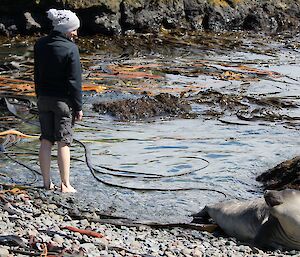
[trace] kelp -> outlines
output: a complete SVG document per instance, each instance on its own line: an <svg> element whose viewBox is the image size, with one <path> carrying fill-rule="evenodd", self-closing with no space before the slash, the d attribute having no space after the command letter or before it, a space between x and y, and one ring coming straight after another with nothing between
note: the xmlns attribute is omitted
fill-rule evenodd
<svg viewBox="0 0 300 257"><path fill-rule="evenodd" d="M287 121L300 120L300 117L290 116L284 113L284 110L287 110L299 108L299 104L291 100L284 99L281 97L269 97L271 96L265 97L252 96L243 94L231 93L222 93L213 89L209 89L192 96L188 99L198 104L210 106L203 114L209 116L220 118L226 115L234 115L238 118L242 120L251 121L255 121L259 120L264 121Z"/></svg>
<svg viewBox="0 0 300 257"><path fill-rule="evenodd" d="M18 79L14 79L6 77L1 76L0 79L0 95L11 95L15 96L19 95L24 96L34 96L34 83L32 82Z"/></svg>
<svg viewBox="0 0 300 257"><path fill-rule="evenodd" d="M113 116L117 119L122 121L137 120L162 116L189 116L191 113L191 107L188 102L184 100L170 94L162 93L151 97L153 96L144 96L139 98L119 100L115 101L97 102L93 104L93 110L94 110L102 114L109 114Z"/></svg>
<svg viewBox="0 0 300 257"><path fill-rule="evenodd" d="M35 96L34 87L34 82L25 80L19 79L10 78L5 76L0 76L0 97L3 96L17 97L18 96L26 96L30 97ZM83 91L93 91L99 93L103 92L106 89L105 86L102 86L94 84L89 84L85 83L82 87Z"/></svg>

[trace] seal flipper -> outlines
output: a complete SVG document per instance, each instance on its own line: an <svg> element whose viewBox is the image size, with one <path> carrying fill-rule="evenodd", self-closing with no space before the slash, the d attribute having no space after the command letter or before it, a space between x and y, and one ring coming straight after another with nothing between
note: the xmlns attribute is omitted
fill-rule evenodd
<svg viewBox="0 0 300 257"><path fill-rule="evenodd" d="M211 223L210 220L211 216L210 218L207 208L207 206L205 206L201 211L195 214L192 214L193 220L190 222L194 223L203 224Z"/></svg>
<svg viewBox="0 0 300 257"><path fill-rule="evenodd" d="M264 250L275 250L280 249L278 243L274 241L274 235L278 234L278 229L280 225L279 221L274 217L270 215L268 219L261 227L258 232L253 241L254 245Z"/></svg>

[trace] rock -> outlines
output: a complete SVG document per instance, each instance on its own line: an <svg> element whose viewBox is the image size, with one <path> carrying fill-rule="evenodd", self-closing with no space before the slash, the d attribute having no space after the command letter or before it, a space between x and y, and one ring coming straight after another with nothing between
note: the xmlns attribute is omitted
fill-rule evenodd
<svg viewBox="0 0 300 257"><path fill-rule="evenodd" d="M23 216L23 212L18 209L14 207L9 203L6 203L3 208L3 210L7 211L10 214L19 216Z"/></svg>
<svg viewBox="0 0 300 257"><path fill-rule="evenodd" d="M41 29L41 25L35 21L30 12L26 12L24 13L25 21L25 27L27 32L37 32Z"/></svg>
<svg viewBox="0 0 300 257"><path fill-rule="evenodd" d="M62 245L65 241L65 239L61 236L57 234L55 234L53 238L53 241L57 243L58 245L62 246Z"/></svg>
<svg viewBox="0 0 300 257"><path fill-rule="evenodd" d="M74 237L75 235L78 240L82 240L82 234L78 233L80 232L75 232L74 235Z"/></svg>
<svg viewBox="0 0 300 257"><path fill-rule="evenodd" d="M102 238L93 238L92 241L95 245L104 246L106 249L109 243L109 241L104 237Z"/></svg>
<svg viewBox="0 0 300 257"><path fill-rule="evenodd" d="M68 215L64 215L63 220L66 221L72 221L72 218Z"/></svg>
<svg viewBox="0 0 300 257"><path fill-rule="evenodd" d="M7 36L9 36L9 31L8 31L3 23L0 23L0 35Z"/></svg>
<svg viewBox="0 0 300 257"><path fill-rule="evenodd" d="M81 225L84 227L86 227L90 225L88 220L86 219L84 219L80 221Z"/></svg>
<svg viewBox="0 0 300 257"><path fill-rule="evenodd" d="M52 212L50 213L49 214L49 215L52 219L53 220L57 222L61 220L63 218L61 216Z"/></svg>
<svg viewBox="0 0 300 257"><path fill-rule="evenodd" d="M105 250L101 250L103 251L100 251L100 256L106 257L110 257L111 256L107 253L109 252Z"/></svg>
<svg viewBox="0 0 300 257"><path fill-rule="evenodd" d="M176 257L176 255L175 255L171 252L170 251L166 251L164 254L168 257Z"/></svg>
<svg viewBox="0 0 300 257"><path fill-rule="evenodd" d="M185 248L182 250L182 254L184 254L186 256L191 256L191 252L193 252L189 249Z"/></svg>
<svg viewBox="0 0 300 257"><path fill-rule="evenodd" d="M81 244L81 247L86 250L87 253L91 253L99 250L97 248L94 244L90 243L83 243L85 244Z"/></svg>
<svg viewBox="0 0 300 257"><path fill-rule="evenodd" d="M82 238L82 240L88 243L92 240L86 235L83 235Z"/></svg>
<svg viewBox="0 0 300 257"><path fill-rule="evenodd" d="M113 35L121 34L121 27L119 23L120 15L114 14L110 14L108 15L96 16L95 18L95 22L94 31L102 33L102 34Z"/></svg>
<svg viewBox="0 0 300 257"><path fill-rule="evenodd" d="M130 247L136 250L141 249L141 243L137 241L133 241L130 245Z"/></svg>
<svg viewBox="0 0 300 257"><path fill-rule="evenodd" d="M290 252L289 250L289 253L291 256L295 256L299 253L295 250L291 250Z"/></svg>
<svg viewBox="0 0 300 257"><path fill-rule="evenodd" d="M52 220L49 218L46 217L42 220L42 224L48 227L52 226L53 224Z"/></svg>
<svg viewBox="0 0 300 257"><path fill-rule="evenodd" d="M72 248L74 243L76 242L74 240L65 238L63 245L64 248Z"/></svg>
<svg viewBox="0 0 300 257"><path fill-rule="evenodd" d="M49 211L50 209L52 211L57 209L58 208L56 204L50 204L47 206Z"/></svg>
<svg viewBox="0 0 300 257"><path fill-rule="evenodd" d="M41 234L40 233L39 237L43 242L48 243L46 242L51 242L52 240L52 239L49 235Z"/></svg>
<svg viewBox="0 0 300 257"><path fill-rule="evenodd" d="M0 232L2 233L6 231L8 227L6 222L2 221L0 223Z"/></svg>
<svg viewBox="0 0 300 257"><path fill-rule="evenodd" d="M293 158L293 159L285 161L279 164L273 168L268 170L257 177L256 180L262 183L265 190L268 189L278 190L282 190L286 188L290 188L300 190L300 156L297 156Z"/></svg>
<svg viewBox="0 0 300 257"><path fill-rule="evenodd" d="M8 249L1 246L0 247L0 257L8 257L10 253L9 253Z"/></svg>
<svg viewBox="0 0 300 257"><path fill-rule="evenodd" d="M29 237L32 236L32 237L36 237L39 233L36 229L28 229L27 232Z"/></svg>
<svg viewBox="0 0 300 257"><path fill-rule="evenodd" d="M191 255L194 257L202 257L203 255L202 251L201 251L197 248L196 248L192 250Z"/></svg>
<svg viewBox="0 0 300 257"><path fill-rule="evenodd" d="M138 1L126 0L122 2L121 9L123 13L122 18L122 27L127 30L132 29L138 32L149 32L158 31L162 27L167 28L178 28L182 27L185 21L184 4L184 0L164 1Z"/></svg>

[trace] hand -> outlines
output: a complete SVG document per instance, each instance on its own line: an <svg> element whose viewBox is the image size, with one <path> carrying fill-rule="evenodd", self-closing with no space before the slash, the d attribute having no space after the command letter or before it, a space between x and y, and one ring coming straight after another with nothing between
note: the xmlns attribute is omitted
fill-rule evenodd
<svg viewBox="0 0 300 257"><path fill-rule="evenodd" d="M75 113L75 121L81 121L83 117L83 111L81 110L76 112Z"/></svg>

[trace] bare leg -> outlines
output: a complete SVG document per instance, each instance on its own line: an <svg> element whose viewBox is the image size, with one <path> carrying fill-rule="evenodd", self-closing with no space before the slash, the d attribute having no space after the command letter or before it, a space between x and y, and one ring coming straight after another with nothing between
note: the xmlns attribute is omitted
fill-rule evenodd
<svg viewBox="0 0 300 257"><path fill-rule="evenodd" d="M70 181L70 149L68 145L63 142L58 142L58 165L60 173L61 181L61 191L64 192L76 192L76 190L71 186Z"/></svg>
<svg viewBox="0 0 300 257"><path fill-rule="evenodd" d="M54 187L53 183L51 182L50 173L51 159L51 155L52 143L49 141L45 139L42 139L41 142L40 146L39 155L40 168L42 173L43 179L44 188L50 190L48 189L53 189Z"/></svg>

